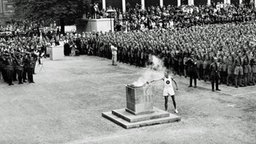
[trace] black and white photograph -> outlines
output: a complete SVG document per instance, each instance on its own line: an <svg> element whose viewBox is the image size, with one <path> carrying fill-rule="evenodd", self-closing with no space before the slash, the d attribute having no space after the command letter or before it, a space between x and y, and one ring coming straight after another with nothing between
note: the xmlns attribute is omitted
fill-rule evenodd
<svg viewBox="0 0 256 144"><path fill-rule="evenodd" d="M0 144L256 144L256 0L0 0Z"/></svg>

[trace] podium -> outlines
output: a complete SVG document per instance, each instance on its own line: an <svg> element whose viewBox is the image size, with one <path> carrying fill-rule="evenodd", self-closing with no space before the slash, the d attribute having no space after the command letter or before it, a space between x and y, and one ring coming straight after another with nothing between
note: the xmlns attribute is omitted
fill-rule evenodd
<svg viewBox="0 0 256 144"><path fill-rule="evenodd" d="M100 19L81 19L76 22L77 31L78 33L87 32L109 32L109 31L113 32L114 30L114 19L112 18L104 18Z"/></svg>
<svg viewBox="0 0 256 144"><path fill-rule="evenodd" d="M64 59L64 46L62 45L58 45L60 46L54 46L49 49L50 53L50 60L59 60Z"/></svg>

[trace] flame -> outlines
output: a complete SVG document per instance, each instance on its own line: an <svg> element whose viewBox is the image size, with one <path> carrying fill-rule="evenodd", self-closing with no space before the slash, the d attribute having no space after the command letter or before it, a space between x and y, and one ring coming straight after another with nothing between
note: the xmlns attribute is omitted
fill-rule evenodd
<svg viewBox="0 0 256 144"><path fill-rule="evenodd" d="M138 80L132 83L132 86L138 87L142 87L143 86L148 82L150 82L154 80L158 80L162 78L165 70L166 69L163 64L163 61L157 57L155 56L153 56L151 57L152 65L149 65L146 70L145 70L140 78L138 78Z"/></svg>

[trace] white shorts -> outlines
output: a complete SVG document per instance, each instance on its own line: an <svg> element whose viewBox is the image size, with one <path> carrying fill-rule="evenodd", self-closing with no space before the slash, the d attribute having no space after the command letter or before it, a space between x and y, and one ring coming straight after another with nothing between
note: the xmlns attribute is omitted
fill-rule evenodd
<svg viewBox="0 0 256 144"><path fill-rule="evenodd" d="M166 89L166 87L163 91L163 96L171 96L175 95L175 93L173 89L174 88L170 88Z"/></svg>

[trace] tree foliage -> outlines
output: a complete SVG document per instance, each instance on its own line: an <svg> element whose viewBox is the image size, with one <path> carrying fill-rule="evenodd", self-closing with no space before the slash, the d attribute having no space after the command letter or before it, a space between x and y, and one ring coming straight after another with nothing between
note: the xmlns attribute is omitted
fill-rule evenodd
<svg viewBox="0 0 256 144"><path fill-rule="evenodd" d="M53 21L51 20L60 21L61 19L67 22L71 22L78 18L81 18L84 13L89 9L89 5L91 1L92 0L15 0L16 16L16 17L24 19L28 19L34 21Z"/></svg>

